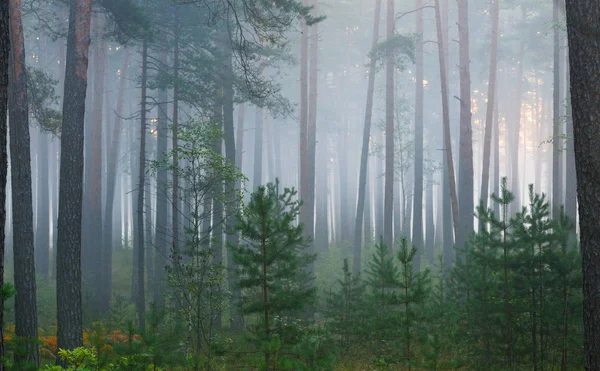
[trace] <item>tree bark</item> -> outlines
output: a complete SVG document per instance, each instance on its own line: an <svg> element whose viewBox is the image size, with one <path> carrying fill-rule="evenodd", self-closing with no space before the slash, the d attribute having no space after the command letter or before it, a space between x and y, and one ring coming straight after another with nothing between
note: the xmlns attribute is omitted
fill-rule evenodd
<svg viewBox="0 0 600 371"><path fill-rule="evenodd" d="M263 146L263 110L257 105L255 115L255 134L254 161L253 184L253 190L257 190L261 184L262 180L262 168Z"/></svg>
<svg viewBox="0 0 600 371"><path fill-rule="evenodd" d="M459 32L459 59L460 81L460 139L459 162L459 180L460 178L459 209L460 228L457 238L457 247L460 248L466 247L470 235L473 231L474 227L473 210L474 212L473 189L473 155L472 132L471 94L470 65L469 34L468 7L468 0L458 0ZM464 252L458 255L464 260Z"/></svg>
<svg viewBox="0 0 600 371"><path fill-rule="evenodd" d="M49 170L51 163L51 153L49 149L49 143L51 136L47 133L40 133L38 160L39 166L38 172L37 209L37 218L35 238L35 271L44 279L49 279L50 243L50 199Z"/></svg>
<svg viewBox="0 0 600 371"><path fill-rule="evenodd" d="M301 39L300 62L300 128L299 149L300 163L299 180L300 200L306 203L308 195L308 182L307 178L308 174L308 36L308 26L305 21L301 21ZM262 179L256 179L257 174L257 157L262 163L262 150L259 158L255 152L254 173L254 185L253 190L256 190ZM300 211L300 220L306 227L308 211L307 207L303 206ZM257 114L255 138L258 138L258 114ZM308 237L308 228L305 227L303 236ZM309 6L308 0L303 0L303 6ZM254 141L258 145L258 139ZM255 145L255 150L259 146Z"/></svg>
<svg viewBox="0 0 600 371"><path fill-rule="evenodd" d="M394 173L394 90L394 54L390 49L387 53L385 66L386 76L385 92L386 96L385 101L385 178L384 205L384 241L390 252L393 248L393 195ZM395 20L394 7L394 0L387 0L386 35L387 39L390 40L394 37L394 24Z"/></svg>
<svg viewBox="0 0 600 371"><path fill-rule="evenodd" d="M574 147L573 134L573 120L571 103L570 82L567 78L567 91L566 114L566 138L566 165L565 169L566 175L565 204L565 212L572 224L572 228L569 233L569 244L570 248L575 248L577 237L576 233L577 229L577 187L576 168ZM567 62L566 69L568 75L570 66Z"/></svg>
<svg viewBox="0 0 600 371"><path fill-rule="evenodd" d="M180 62L179 57L180 49L179 51L180 35L179 17L176 13L175 18L173 69L174 76L173 97L172 128L172 153L173 151L172 165L175 170L179 167L178 148L178 136L179 92L179 66ZM171 212L172 224L171 228L172 232L172 246L173 266L177 269L180 263L179 238L179 180L177 171L172 171L172 191Z"/></svg>
<svg viewBox="0 0 600 371"><path fill-rule="evenodd" d="M423 84L424 76L423 35L424 31L423 18L423 10L416 11L416 38L417 36L415 59L416 66L415 99L415 139L414 148L415 152L414 157L414 187L413 200L414 204L413 208L412 243L417 249L417 253L413 262L413 267L416 272L420 271L420 259L424 245L423 242L423 131L424 91ZM423 6L423 0L416 0L416 9L421 9Z"/></svg>
<svg viewBox="0 0 600 371"><path fill-rule="evenodd" d="M446 65L444 51L446 47L442 29L439 0L435 0L436 20L436 24L438 44L438 49L440 72L443 116L444 148L446 160L447 174L452 210L452 215L455 237L458 238L460 220L458 214L458 207L454 169L450 131L449 118L448 85Z"/></svg>
<svg viewBox="0 0 600 371"><path fill-rule="evenodd" d="M147 77L148 40L144 37L142 49L141 93L140 124L140 139L138 176L137 199L137 232L134 240L138 266L137 264L136 279L137 283L135 300L138 319L137 325L143 332L145 328L145 254L144 211L146 150L146 121Z"/></svg>
<svg viewBox="0 0 600 371"><path fill-rule="evenodd" d="M482 173L482 179L480 193L480 201L485 209L487 210L489 194L489 188L491 148L492 134L494 122L494 109L496 102L497 57L498 45L499 11L499 4L500 0L492 0L490 4L490 12L492 24L491 38L490 66L489 70L486 115L483 156ZM480 231L483 229L480 224Z"/></svg>
<svg viewBox="0 0 600 371"><path fill-rule="evenodd" d="M10 25L9 4L6 0L0 3L0 288L4 288L4 261L5 251L6 199L8 167L7 138L8 131L7 124L8 88L8 79L10 44ZM0 358L4 358L4 301L0 299ZM4 371L4 364L0 361L0 371Z"/></svg>
<svg viewBox="0 0 600 371"><path fill-rule="evenodd" d="M15 335L24 343L17 345L25 349L25 353L15 352L15 363L29 362L39 366L39 355L37 342L38 332L36 301L35 260L33 226L32 183L27 91L24 38L22 20L22 3L18 0L10 0L10 26L11 44L9 86L10 91L9 108L11 178L13 235L15 240L20 242L13 252L14 262L14 280L17 293L15 297Z"/></svg>
<svg viewBox="0 0 600 371"><path fill-rule="evenodd" d="M315 183L316 171L315 167L316 155L317 109L318 79L318 23L311 25L310 42L309 90L308 93L308 116L307 139L307 163L306 167L307 173L302 182L306 181L306 198L302 208L306 210L306 217L304 227L304 234L314 239ZM318 0L313 0L312 5L312 15L316 18L317 12ZM310 241L309 253L315 253L315 249L314 242ZM309 264L309 271L312 273L314 269L314 263Z"/></svg>
<svg viewBox="0 0 600 371"><path fill-rule="evenodd" d="M157 169L156 182L156 203L155 238L156 250L154 264L155 278L153 288L153 300L157 310L162 310L165 306L164 294L165 288L165 270L167 265L168 247L168 218L167 214L168 204L168 171L165 166L161 166ZM158 90L157 97L158 101L157 128L157 157L162 158L166 155L168 144L169 129L168 126L168 106L167 102L168 98L166 89L162 88ZM167 67L167 56L166 51L161 51L159 57L160 65Z"/></svg>
<svg viewBox="0 0 600 371"><path fill-rule="evenodd" d="M90 40L91 0L71 0L70 9L65 76L61 146L57 249L57 348L69 350L82 345L81 267L81 224L82 210L84 121L87 80L88 54ZM64 361L58 360L59 364L66 366Z"/></svg>

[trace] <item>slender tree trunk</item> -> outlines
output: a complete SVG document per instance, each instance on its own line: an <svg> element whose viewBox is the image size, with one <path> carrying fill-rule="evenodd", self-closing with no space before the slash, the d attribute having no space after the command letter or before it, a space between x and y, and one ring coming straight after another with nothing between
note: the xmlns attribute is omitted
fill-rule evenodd
<svg viewBox="0 0 600 371"><path fill-rule="evenodd" d="M300 161L299 182L300 198L303 202L307 202L309 185L307 180L308 172L308 83L308 26L305 22L301 21L301 39L300 62L300 127L299 150ZM259 158L255 152L255 161L254 165L255 169L254 175L255 177L253 190L256 190L261 180L256 178L257 174L257 157L262 163L262 150ZM303 206L300 211L300 221L306 226L309 211L307 207ZM258 113L257 112L256 129L256 138L258 138ZM309 237L309 229L305 227L304 232L305 237ZM308 0L303 0L303 6L309 6ZM255 145L255 151L259 147ZM256 144L258 144L258 139L256 139Z"/></svg>
<svg viewBox="0 0 600 371"><path fill-rule="evenodd" d="M362 256L362 237L361 235L364 216L365 197L367 182L369 148L372 118L376 63L375 59L371 59L369 64L368 81L366 104L364 126L362 140L362 145L360 162L357 209L355 223L353 247L353 275L357 276L360 272ZM381 0L376 0L375 5L372 39L371 49L375 47L379 39L380 16L381 10ZM367 219L371 216L367 214Z"/></svg>
<svg viewBox="0 0 600 371"><path fill-rule="evenodd" d="M416 272L420 271L420 257L424 246L423 241L423 127L424 93L423 84L424 76L423 35L424 31L423 18L423 11L419 10L416 14L416 31L417 37L415 59L416 64L415 101L415 141L414 148L415 152L414 159L414 195L413 199L414 203L413 209L414 217L412 228L412 244L416 247L418 251L413 263L413 267ZM421 9L423 6L423 0L416 0L416 9Z"/></svg>
<svg viewBox="0 0 600 371"><path fill-rule="evenodd" d="M5 1L0 3L0 288L4 288L4 260L5 252L6 200L8 166L7 139L8 130L7 125L8 85L8 78L10 46L10 27L9 2ZM0 358L4 358L4 301L0 299ZM4 364L0 361L0 371L4 371Z"/></svg>
<svg viewBox="0 0 600 371"><path fill-rule="evenodd" d="M101 303L102 305L101 312L106 312L109 308L109 304L112 297L112 278L113 220L115 200L115 191L117 180L118 161L120 148L120 144L123 128L122 126L123 108L127 83L127 74L130 57L130 50L126 48L121 70L119 84L119 89L117 99L116 115L113 127L111 142L107 160L108 164L107 168L106 185L107 189L103 233L104 234L102 250L102 276L101 283L102 287L101 294L102 298Z"/></svg>
<svg viewBox="0 0 600 371"><path fill-rule="evenodd" d="M38 174L38 189L37 196L38 200L37 207L37 224L35 236L35 248L36 252L35 257L35 271L45 280L49 278L50 240L50 199L49 170L51 162L51 154L49 148L50 134L42 132L40 136L39 147L39 157L38 161L39 165Z"/></svg>
<svg viewBox="0 0 600 371"><path fill-rule="evenodd" d="M174 75L173 100L172 125L172 149L173 155L172 162L173 170L179 167L178 149L179 101L179 85L178 81L179 77L179 48L180 36L179 15L175 14L175 21L174 44L174 62L173 71ZM179 248L179 212L179 180L177 171L172 171L172 189L171 212L172 224L171 228L172 234L172 245L173 267L178 268L180 263L181 258Z"/></svg>
<svg viewBox="0 0 600 371"><path fill-rule="evenodd" d="M328 193L329 187L327 186L328 182L328 172L329 156L326 145L326 141L320 141L318 144L319 158L319 163L316 184L317 189L316 200L316 212L315 235L315 245L318 252L327 251L328 249L329 236L328 213Z"/></svg>
<svg viewBox="0 0 600 371"><path fill-rule="evenodd" d="M310 42L310 56L309 79L308 104L307 150L307 163L306 168L308 172L301 183L304 184L304 179L307 183L305 204L303 204L303 209L306 209L306 218L304 226L304 233L314 239L314 224L316 171L315 167L316 155L317 111L317 101L318 89L317 85L318 79L318 23L311 25ZM318 0L313 0L312 5L312 14L315 18L317 14ZM309 253L315 253L316 250L313 242L310 243ZM309 264L309 271L312 275L314 268L314 263Z"/></svg>
<svg viewBox="0 0 600 371"><path fill-rule="evenodd" d="M468 0L458 0L459 30L459 59L460 81L460 135L459 168L460 189L459 198L459 220L460 229L457 235L457 248L464 248L468 242L469 235L473 232L474 226L473 212L474 208L473 202L473 155L472 132L471 93L470 68L469 32L468 9ZM458 255L464 260L464 252Z"/></svg>
<svg viewBox="0 0 600 371"><path fill-rule="evenodd" d="M156 209L155 232L155 278L153 288L153 299L157 310L162 310L165 306L164 294L165 288L165 270L167 265L168 247L168 218L167 214L168 204L167 184L168 180L168 169L164 166L157 168L156 177ZM157 139L157 158L163 158L167 152L169 131L168 124L168 106L167 102L168 98L166 89L162 88L158 90ZM167 51L161 51L159 58L160 65L167 67Z"/></svg>
<svg viewBox="0 0 600 371"><path fill-rule="evenodd" d="M90 40L91 0L71 0L70 8L64 93L62 133L61 131L61 152L59 198L57 249L57 348L69 350L82 345L81 234L83 175L83 149L85 104L87 81L88 55ZM64 361L58 360L59 364L65 365Z"/></svg>
<svg viewBox="0 0 600 371"><path fill-rule="evenodd" d="M235 146L236 152L235 164L243 174L242 157L243 154L244 134L245 105L240 103L238 111L238 119L236 139Z"/></svg>
<svg viewBox="0 0 600 371"><path fill-rule="evenodd" d="M141 95L140 122L140 138L138 183L137 192L137 231L135 241L136 254L138 263L136 275L137 286L135 302L138 319L137 325L142 331L145 330L145 254L144 214L145 182L146 148L146 121L147 79L147 71L148 43L144 37L142 49Z"/></svg>
<svg viewBox="0 0 600 371"><path fill-rule="evenodd" d="M253 186L253 190L257 190L261 184L262 180L262 169L263 147L263 110L257 106L255 116L255 136L254 159Z"/></svg>
<svg viewBox="0 0 600 371"><path fill-rule="evenodd" d="M385 89L386 93L385 138L385 180L384 203L384 241L391 251L393 248L393 195L394 173L394 90L394 56L391 50L387 52L385 67L386 73L386 80ZM395 17L394 10L394 0L387 0L386 37L389 41L393 38Z"/></svg>
<svg viewBox="0 0 600 371"><path fill-rule="evenodd" d="M383 178L384 174L383 165L383 156L377 156L375 160L377 163L375 178L375 220L375 229L376 233L375 237L375 241L379 241L380 237L383 237L384 211L383 184Z"/></svg>
<svg viewBox="0 0 600 371"><path fill-rule="evenodd" d="M482 178L480 194L480 201L485 209L487 209L489 194L490 162L491 154L491 148L492 134L494 122L494 110L496 102L497 57L498 45L499 11L499 4L500 0L492 0L490 4L490 12L492 24L491 39L491 48L487 98L486 116L484 142L482 172ZM481 231L483 226L480 224L479 230Z"/></svg>
<svg viewBox="0 0 600 371"><path fill-rule="evenodd" d="M441 84L443 119L444 146L447 168L447 173L452 209L452 216L455 235L458 239L459 225L458 207L452 150L450 132L448 94L447 78L446 73L447 73L444 53L445 43L442 30L439 0L435 0L436 20L436 24L437 34ZM451 261L447 261L448 269L452 265ZM446 254L448 259L450 254Z"/></svg>
<svg viewBox="0 0 600 371"><path fill-rule="evenodd" d="M560 66L559 21L559 0L553 0L553 44L554 50L553 55L554 59L553 68L553 124L552 147L552 216L556 219L559 217L562 200L562 176L559 163L561 159L562 149L562 138L560 138L561 127L560 118Z"/></svg>
<svg viewBox="0 0 600 371"><path fill-rule="evenodd" d="M15 352L15 361L17 365L27 361L39 366L39 355L37 342L38 328L36 302L35 259L33 227L32 184L28 111L25 52L22 18L22 3L18 0L10 0L10 26L11 43L9 85L10 92L9 107L9 120L12 204L12 218L14 239L19 242L13 252L14 262L14 280L17 293L15 297L15 335L20 339L17 346L23 347L25 353Z"/></svg>
<svg viewBox="0 0 600 371"><path fill-rule="evenodd" d="M570 248L574 248L577 241L576 231L577 213L577 189L576 168L574 147L573 134L573 119L571 105L570 81L567 78L567 87L566 118L567 130L566 134L567 138L566 145L566 165L565 169L566 175L565 212L573 226L569 234L569 244ZM569 64L567 63L566 68L568 74L569 72Z"/></svg>

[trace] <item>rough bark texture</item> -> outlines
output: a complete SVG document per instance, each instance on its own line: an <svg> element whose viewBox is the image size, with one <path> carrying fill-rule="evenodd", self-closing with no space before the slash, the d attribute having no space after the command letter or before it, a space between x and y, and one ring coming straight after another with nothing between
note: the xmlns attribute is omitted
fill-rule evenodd
<svg viewBox="0 0 600 371"><path fill-rule="evenodd" d="M460 229L457 235L457 248L463 248L467 244L469 236L473 231L474 223L473 212L474 208L473 193L473 155L472 132L471 93L469 35L468 6L468 0L458 0L459 54L460 86L460 138L459 161L459 178L460 182L459 205L459 220ZM464 254L459 254L463 260Z"/></svg>
<svg viewBox="0 0 600 371"><path fill-rule="evenodd" d="M22 355L15 353L15 363L30 362L39 366L39 355L37 341L38 334L36 300L35 261L33 226L32 182L27 93L25 53L22 19L22 4L20 0L10 0L11 48L11 61L9 79L9 85L11 96L9 102L9 122L11 174L13 236L18 243L14 251L14 280L17 293L15 299L15 335L23 340L22 346L26 349L26 353Z"/></svg>
<svg viewBox="0 0 600 371"><path fill-rule="evenodd" d="M51 139L50 135L42 131L40 134L38 161L39 166L38 170L37 205L37 218L35 238L35 268L36 274L40 275L43 279L48 279L49 275L50 234L50 195L49 174L50 162L52 158L49 149L49 142Z"/></svg>
<svg viewBox="0 0 600 371"><path fill-rule="evenodd" d="M385 92L386 90L385 107L385 175L384 208L384 241L390 250L393 248L393 201L394 167L394 68L394 56L391 50L387 52L385 67L386 75ZM387 0L386 33L387 40L391 40L394 35L394 23L395 19L394 8L394 0Z"/></svg>
<svg viewBox="0 0 600 371"><path fill-rule="evenodd" d="M570 81L567 79L567 91L566 114L566 135L567 139L566 146L566 163L565 170L566 176L565 199L565 212L573 226L569 235L569 247L574 248L577 241L576 229L577 221L577 189L576 168L574 147L573 134L573 122L570 87ZM568 63L566 69L568 74L570 67Z"/></svg>
<svg viewBox="0 0 600 371"><path fill-rule="evenodd" d="M61 147L57 250L57 346L62 349L73 349L82 345L81 267L81 223L82 209L84 121L87 80L88 52L90 40L91 0L71 0L70 9L66 67L65 77Z"/></svg>
<svg viewBox="0 0 600 371"><path fill-rule="evenodd" d="M123 129L122 125L123 107L127 82L127 74L130 57L130 50L126 49L121 69L116 109L117 113L115 118L107 161L106 192L106 202L104 218L102 255L101 294L102 298L100 311L104 312L108 309L108 305L112 297L112 251L114 247L112 243L113 239L113 216L115 201L115 195L120 145Z"/></svg>
<svg viewBox="0 0 600 371"><path fill-rule="evenodd" d="M7 135L8 134L7 121L8 89L8 75L10 44L10 28L9 5L7 1L2 1L0 4L0 288L4 287L4 269L5 239L6 211L5 207L6 201L6 186L8 170ZM4 311L4 301L0 299L0 358L4 357L4 327L3 323ZM0 371L4 371L4 365L0 361Z"/></svg>
<svg viewBox="0 0 600 371"><path fill-rule="evenodd" d="M583 293L585 366L586 370L600 370L600 292L600 227L600 216L598 212L600 206L600 147L597 142L600 137L600 29L597 22L600 17L600 3L592 0L567 0L566 7L569 48L570 74L575 159L577 175L577 193L579 201L580 232L583 278Z"/></svg>
<svg viewBox="0 0 600 371"><path fill-rule="evenodd" d="M482 172L482 179L480 193L480 200L483 205L484 209L487 209L489 194L489 183L490 173L492 129L494 124L494 110L496 98L497 61L498 41L499 9L499 4L500 0L492 0L490 4L490 12L492 24L491 27L491 42L490 65L488 80L488 86L484 142Z"/></svg>
<svg viewBox="0 0 600 371"><path fill-rule="evenodd" d="M424 75L423 34L424 30L423 19L423 11L419 10L416 14L416 33L417 35L415 59L416 64L415 101L415 111L414 176L413 213L412 236L412 243L417 249L417 253L413 265L416 272L420 270L420 259L424 245L423 242L423 130L424 92L423 85ZM423 5L423 0L416 0L415 9L421 9Z"/></svg>

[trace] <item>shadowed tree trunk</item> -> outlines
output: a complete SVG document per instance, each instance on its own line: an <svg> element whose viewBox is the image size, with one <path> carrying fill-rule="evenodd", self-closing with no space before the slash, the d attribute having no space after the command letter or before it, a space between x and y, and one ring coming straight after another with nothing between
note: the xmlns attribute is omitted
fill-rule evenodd
<svg viewBox="0 0 600 371"><path fill-rule="evenodd" d="M583 280L583 309L585 366L586 370L600 370L600 318L597 313L600 303L600 242L600 216L598 212L600 204L600 147L597 142L600 135L600 49L598 45L597 29L600 16L600 2L588 0L567 0L566 7L569 48L570 75L575 159L577 175L577 194L579 201L580 233Z"/></svg>
<svg viewBox="0 0 600 371"><path fill-rule="evenodd" d="M119 84L119 89L117 99L116 115L114 123L108 158L107 175L107 186L106 201L103 232L104 236L102 250L102 288L101 292L102 298L101 302L102 306L101 311L106 312L109 308L109 304L112 297L112 251L114 247L112 243L113 239L113 219L115 200L115 191L117 180L118 161L120 149L120 143L123 130L122 124L123 108L127 83L127 74L130 57L130 51L126 48L121 70Z"/></svg>
<svg viewBox="0 0 600 371"><path fill-rule="evenodd" d="M304 185L304 180L307 182L305 203L302 208L306 210L306 218L304 226L304 233L314 239L314 224L316 172L315 166L316 156L317 106L317 97L318 91L317 87L318 77L318 23L311 25L310 42L310 57L309 80L308 103L307 153L307 163L306 167L307 173L302 182ZM313 0L312 16L317 17L317 12L318 0ZM314 242L310 241L309 253L315 253L315 249ZM310 263L309 268L311 275L314 270L314 263Z"/></svg>
<svg viewBox="0 0 600 371"><path fill-rule="evenodd" d="M416 31L417 37L415 59L416 64L415 101L415 127L414 182L413 207L412 244L417 248L417 252L413 266L416 272L420 271L420 258L423 248L423 145L423 125L424 95L423 82L424 78L423 53L423 34L424 30L423 19L423 11L419 10L416 14ZM416 9L421 9L423 6L423 0L416 0Z"/></svg>
<svg viewBox="0 0 600 371"><path fill-rule="evenodd" d="M472 132L471 91L470 68L469 32L468 9L468 0L458 0L458 4L459 52L460 88L460 137L459 160L459 178L460 182L459 205L459 231L457 235L457 248L463 248L468 242L469 235L473 232L474 226L473 209L474 211L473 190L473 155ZM458 255L464 260L464 253Z"/></svg>
<svg viewBox="0 0 600 371"><path fill-rule="evenodd" d="M9 4L6 0L0 3L0 288L4 287L4 258L5 254L6 198L8 167L7 136L8 132L7 123L8 87L8 75L10 44L10 30ZM0 358L4 358L4 301L0 299ZM4 367L3 362L0 362L0 371L4 371Z"/></svg>
<svg viewBox="0 0 600 371"><path fill-rule="evenodd" d="M57 249L57 348L70 350L82 345L81 266L81 232L83 173L83 149L85 104L87 81L88 55L90 40L91 0L70 0L70 8L65 77L61 147ZM65 365L64 361L58 360L59 364Z"/></svg>
<svg viewBox="0 0 600 371"><path fill-rule="evenodd" d="M178 149L179 101L179 66L180 62L179 57L180 49L179 51L180 35L179 17L176 13L175 20L173 68L173 76L174 80L173 93L172 131L172 153L173 151L172 165L175 170L179 167ZM181 258L179 248L179 212L179 180L177 171L172 171L172 186L171 215L172 247L173 267L178 269Z"/></svg>
<svg viewBox="0 0 600 371"><path fill-rule="evenodd" d="M137 222L136 226L137 230L134 240L135 244L134 248L136 252L137 260L136 283L136 293L135 300L137 315L137 327L143 330L145 329L145 256L144 212L146 148L146 121L147 77L147 71L148 43L145 37L143 41L142 52L141 91L140 122L140 139L138 177L136 213L137 211Z"/></svg>
<svg viewBox="0 0 600 371"><path fill-rule="evenodd" d="M488 86L484 142L482 172L482 179L480 193L480 201L485 209L487 209L489 194L490 162L491 154L491 148L492 134L494 122L494 112L496 96L497 62L498 40L499 8L499 4L500 0L492 0L490 4L490 12L492 24L491 33L491 41L490 64L488 80ZM482 230L481 224L479 229Z"/></svg>
<svg viewBox="0 0 600 371"><path fill-rule="evenodd" d="M48 142L51 140L51 135L43 131L40 133L38 163L39 163L38 176L37 199L37 221L35 237L35 271L44 279L49 279L50 231L50 196L49 173L50 165L52 160Z"/></svg>
<svg viewBox="0 0 600 371"><path fill-rule="evenodd" d="M168 204L167 186L168 178L168 171L165 166L161 166L157 169L156 176L156 201L155 240L155 278L153 288L153 299L157 310L164 310L165 302L163 294L165 290L165 269L167 265L168 247L168 218L167 214ZM168 98L166 89L162 88L158 90L157 137L157 158L162 159L165 155L167 151L169 130L168 125L168 106L167 102ZM162 66L166 66L167 62L167 56L166 51L161 51L159 57L159 61Z"/></svg>
<svg viewBox="0 0 600 371"><path fill-rule="evenodd" d="M565 204L565 213L573 224L573 228L570 230L569 237L569 246L573 249L577 241L576 231L577 213L577 189L576 168L574 147L573 134L573 121L571 104L570 82L567 78L567 91L566 114L566 131L566 165L565 169L566 175ZM569 64L567 63L566 69L569 74Z"/></svg>
<svg viewBox="0 0 600 371"><path fill-rule="evenodd" d="M33 225L32 186L29 122L24 40L22 20L22 4L20 0L10 0L10 26L11 44L9 82L10 95L9 104L9 122L11 175L13 239L18 242L13 252L14 262L14 279L16 292L15 301L15 335L24 343L16 345L24 348L24 352L15 352L15 361L18 366L22 362L29 362L39 366L39 357L37 341L38 331L36 300L35 259Z"/></svg>
<svg viewBox="0 0 600 371"><path fill-rule="evenodd" d="M254 161L253 184L253 190L256 190L261 185L262 179L263 136L263 112L261 108L257 106L255 114L255 134Z"/></svg>
<svg viewBox="0 0 600 371"><path fill-rule="evenodd" d="M308 195L308 182L307 178L308 174L308 39L309 35L308 30L308 26L305 21L301 21L301 35L300 66L300 118L299 161L300 165L299 170L299 199L306 203ZM255 146L254 179L254 185L253 190L256 190L262 179L256 179L257 175L260 175L259 168L262 164L257 164L257 160L262 163L262 145L258 146L259 123L258 108L255 123ZM300 211L300 221L306 225L308 210L304 204ZM309 229L305 227L304 232L305 237L309 237ZM262 143L262 117L260 122L261 140ZM303 6L308 6L308 0L302 0ZM256 154L257 148L261 149L260 154Z"/></svg>
<svg viewBox="0 0 600 371"><path fill-rule="evenodd" d="M388 49L386 57L385 69L386 73L385 96L385 173L384 210L384 241L390 250L393 248L393 206L394 162L394 63L394 55L392 51ZM394 8L394 0L387 0L386 35L387 40L391 40L394 35L394 23L395 19Z"/></svg>

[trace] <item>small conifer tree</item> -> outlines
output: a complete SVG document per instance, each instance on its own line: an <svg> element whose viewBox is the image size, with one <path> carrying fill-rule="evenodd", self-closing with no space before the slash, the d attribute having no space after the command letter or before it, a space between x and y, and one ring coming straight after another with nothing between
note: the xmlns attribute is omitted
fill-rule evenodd
<svg viewBox="0 0 600 371"><path fill-rule="evenodd" d="M237 246L230 246L234 261L238 269L238 285L242 293L240 304L241 313L248 315L260 315L260 323L252 329L261 344L264 357L264 369L270 370L276 368L279 362L283 362L281 348L287 346L285 336L288 323L294 323L293 319L302 313L306 306L312 303L315 297L315 290L312 284L313 279L308 270L309 265L315 260L315 256L304 252L308 245L302 234L303 224L295 225L295 221L299 214L301 202L295 199L297 191L286 188L281 194L278 181L261 186L251 195L251 200L240 215L237 228L241 233L242 242Z"/></svg>

